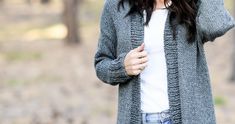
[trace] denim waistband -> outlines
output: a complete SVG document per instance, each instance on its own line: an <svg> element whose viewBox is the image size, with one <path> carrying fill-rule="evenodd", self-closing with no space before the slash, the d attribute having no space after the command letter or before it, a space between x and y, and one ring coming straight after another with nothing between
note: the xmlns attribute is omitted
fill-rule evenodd
<svg viewBox="0 0 235 124"><path fill-rule="evenodd" d="M154 113L143 113L142 111L142 121L145 122L155 122L162 123L166 121L169 121L170 119L170 114L169 110L163 110L165 111Z"/></svg>

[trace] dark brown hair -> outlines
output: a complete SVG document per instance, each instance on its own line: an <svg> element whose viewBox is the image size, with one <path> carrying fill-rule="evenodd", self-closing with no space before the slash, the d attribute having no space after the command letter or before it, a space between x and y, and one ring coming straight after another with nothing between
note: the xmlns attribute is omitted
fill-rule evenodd
<svg viewBox="0 0 235 124"><path fill-rule="evenodd" d="M173 34L174 39L175 39L176 31L176 26L179 24L183 24L187 29L187 39L189 43L192 43L194 41L196 33L196 22L197 8L198 10L197 4L198 0L165 0L164 3L167 9L171 11L170 20L170 25L172 26ZM148 24L151 18L151 16L156 4L156 0L120 0L118 5L118 9L120 12L120 7L121 5L124 9L124 2L128 2L130 6L130 9L126 16L130 15L134 13L139 13L142 17L143 15L142 13L144 9L146 12L146 20L145 25L149 25ZM169 3L169 2L171 2L170 6ZM177 21L172 21L175 20Z"/></svg>

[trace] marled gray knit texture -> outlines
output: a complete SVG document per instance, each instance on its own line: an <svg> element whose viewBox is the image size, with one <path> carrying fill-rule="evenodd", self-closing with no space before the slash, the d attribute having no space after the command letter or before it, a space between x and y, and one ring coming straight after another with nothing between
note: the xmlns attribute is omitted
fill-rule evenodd
<svg viewBox="0 0 235 124"><path fill-rule="evenodd" d="M208 41L213 41L218 37L223 35L235 25L234 20L224 7L223 0L199 0L199 8L196 23L197 21L197 35L194 43L190 45L187 41L187 31L183 25L178 25L176 29L176 40L173 40L172 30L169 21L169 16L171 12L168 13L168 17L165 25L164 38L164 46L167 68L168 90L171 117L174 124L216 124L212 95L211 92L210 79L203 45ZM105 83L115 86L119 86L118 93L118 111L117 124L141 124L140 95L140 75L134 76L128 76L124 66L124 58L129 51L137 47L143 43L144 33L143 17L138 14L134 14L125 18L124 17L130 8L128 3L124 3L125 9L121 8L120 12L117 11L117 4L119 0L106 0L102 13L100 25L100 35L96 53L94 57L94 64L97 77Z"/></svg>

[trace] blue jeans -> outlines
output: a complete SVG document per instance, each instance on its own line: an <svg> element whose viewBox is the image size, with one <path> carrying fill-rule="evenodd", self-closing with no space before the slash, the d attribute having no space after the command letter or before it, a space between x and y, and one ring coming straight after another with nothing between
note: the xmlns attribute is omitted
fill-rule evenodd
<svg viewBox="0 0 235 124"><path fill-rule="evenodd" d="M170 118L170 115L168 110L163 111L158 113L142 113L142 120L141 124L172 124L172 122Z"/></svg>

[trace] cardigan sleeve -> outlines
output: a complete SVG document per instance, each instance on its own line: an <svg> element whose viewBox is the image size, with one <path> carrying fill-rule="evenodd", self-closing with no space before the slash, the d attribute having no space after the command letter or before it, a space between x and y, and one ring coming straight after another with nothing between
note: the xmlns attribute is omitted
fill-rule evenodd
<svg viewBox="0 0 235 124"><path fill-rule="evenodd" d="M235 24L234 20L227 10L225 9L224 4L224 0L199 0L198 3L199 1L198 6L199 4L198 11L196 20L197 24L197 27L199 34L203 40L203 42L212 41L213 41L218 37L222 36L223 35L229 30L235 26Z"/></svg>
<svg viewBox="0 0 235 124"><path fill-rule="evenodd" d="M127 52L122 53L117 56L116 55L116 45L117 40L116 35L115 28L110 10L111 6L109 7L108 1L106 1L104 5L104 7L102 11L100 25L100 33L99 37L97 50L95 54L94 64L96 72L97 77L102 81L107 84L116 85L120 83L124 83L131 79L133 76L127 74L127 73L124 66L124 61L125 57L127 54Z"/></svg>

